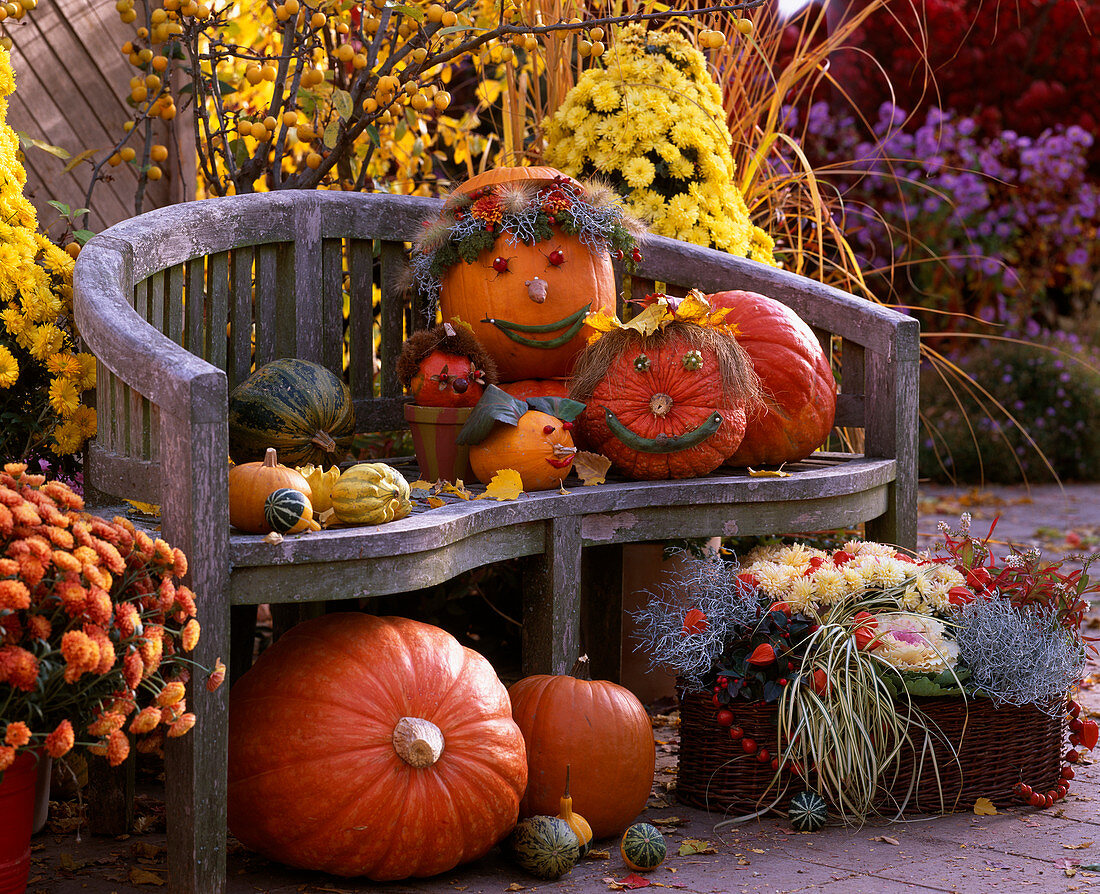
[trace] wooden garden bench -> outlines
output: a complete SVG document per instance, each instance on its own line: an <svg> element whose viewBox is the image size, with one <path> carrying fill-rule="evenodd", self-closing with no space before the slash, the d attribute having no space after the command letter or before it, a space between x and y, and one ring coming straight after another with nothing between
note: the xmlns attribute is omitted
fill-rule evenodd
<svg viewBox="0 0 1100 894"><path fill-rule="evenodd" d="M426 324L421 309L400 284L407 244L440 208L438 199L312 190L216 198L156 210L112 227L89 242L80 255L74 280L76 322L97 360L98 437L86 449L85 479L90 493L160 504L162 536L189 556L190 584L200 597L202 635L196 659L209 667L219 657L231 663L231 617L249 634L256 606L384 595L430 586L494 561L524 557L523 665L526 672L566 672L584 640L598 675L615 678L620 657L622 543L668 539L812 531L865 525L868 538L915 547L918 326L914 319L798 276L719 252L659 237L646 239L643 264L631 282L635 295L651 292L660 281L667 291L745 289L761 292L791 306L842 359L837 424L862 435L863 454L821 453L788 468L792 477L752 477L740 471L678 481L620 482L524 496L515 502L469 501L421 512L379 527L336 528L276 543L231 530L227 520L227 393L256 366L285 355L316 361L347 377L362 433L406 428L395 362L408 329ZM225 890L227 710L228 686L190 701L198 717L194 733L171 742L167 780L171 889L210 894ZM350 301L350 363L344 373L344 300Z"/></svg>

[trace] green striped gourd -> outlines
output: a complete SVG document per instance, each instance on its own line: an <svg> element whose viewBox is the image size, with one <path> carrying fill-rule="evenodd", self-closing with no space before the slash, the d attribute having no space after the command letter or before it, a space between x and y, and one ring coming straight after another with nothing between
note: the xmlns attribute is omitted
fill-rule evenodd
<svg viewBox="0 0 1100 894"><path fill-rule="evenodd" d="M649 871L660 865L666 857L667 847L664 837L652 824L642 822L631 825L626 831L621 839L620 850L623 860L630 869L641 872Z"/></svg>
<svg viewBox="0 0 1100 894"><path fill-rule="evenodd" d="M577 837L561 818L537 815L519 821L512 836L512 850L517 863L530 874L545 880L555 880L569 872L581 857Z"/></svg>
<svg viewBox="0 0 1100 894"><path fill-rule="evenodd" d="M789 806L789 819L795 831L817 831L825 825L828 815L826 800L818 793L808 790L796 794L792 799Z"/></svg>
<svg viewBox="0 0 1100 894"><path fill-rule="evenodd" d="M316 530L320 527L313 519L312 507L309 498L299 491L289 488L279 488L266 497L264 507L264 517L271 529L281 534L293 534L310 529Z"/></svg>

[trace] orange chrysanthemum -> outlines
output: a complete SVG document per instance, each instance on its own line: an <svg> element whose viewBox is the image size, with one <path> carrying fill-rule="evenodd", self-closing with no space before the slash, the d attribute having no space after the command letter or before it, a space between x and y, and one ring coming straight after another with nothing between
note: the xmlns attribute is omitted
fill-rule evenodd
<svg viewBox="0 0 1100 894"><path fill-rule="evenodd" d="M19 569L19 562L11 558L0 558L0 577L11 577L17 574Z"/></svg>
<svg viewBox="0 0 1100 894"><path fill-rule="evenodd" d="M99 661L93 671L96 675L104 675L114 667L116 655L113 643L103 628L92 624L84 624L84 631L98 646L100 654ZM110 616L108 613L108 621Z"/></svg>
<svg viewBox="0 0 1100 894"><path fill-rule="evenodd" d="M206 683L206 688L212 692L216 691L224 681L226 673L226 667L222 660L218 658L215 663L215 667L209 676Z"/></svg>
<svg viewBox="0 0 1100 894"><path fill-rule="evenodd" d="M55 584L54 591L61 603L63 609L69 617L76 617L84 612L88 594L87 590L80 584L74 581L64 580Z"/></svg>
<svg viewBox="0 0 1100 894"><path fill-rule="evenodd" d="M0 610L6 609L12 611L24 610L30 607L30 592L26 585L20 580L0 580Z"/></svg>
<svg viewBox="0 0 1100 894"><path fill-rule="evenodd" d="M175 705L183 699L185 695L185 687L182 683L175 681L166 684L156 699L156 704L162 707L170 707Z"/></svg>
<svg viewBox="0 0 1100 894"><path fill-rule="evenodd" d="M154 551L154 543L144 531L136 530L134 537L135 541L134 547L140 558L147 561L152 558Z"/></svg>
<svg viewBox="0 0 1100 894"><path fill-rule="evenodd" d="M107 711L100 714L95 719L87 728L88 733L97 737L105 737L122 728L125 722L125 715L119 713Z"/></svg>
<svg viewBox="0 0 1100 894"><path fill-rule="evenodd" d="M19 559L20 568L19 573L19 577L28 587L33 588L37 586L45 575L46 565L35 556L27 554L22 554Z"/></svg>
<svg viewBox="0 0 1100 894"><path fill-rule="evenodd" d="M144 674L144 664L140 654L137 650L133 650L127 654L123 662L123 677L128 687L133 690L139 685Z"/></svg>
<svg viewBox="0 0 1100 894"><path fill-rule="evenodd" d="M45 744L46 753L55 759L62 757L72 749L75 743L74 733L70 720L66 719L61 721L55 730L46 737Z"/></svg>
<svg viewBox="0 0 1100 894"><path fill-rule="evenodd" d="M99 557L93 548L86 543L76 547L72 552L73 556L83 565L97 565ZM78 525L74 527L74 533L82 528Z"/></svg>
<svg viewBox="0 0 1100 894"><path fill-rule="evenodd" d="M152 732L160 723L162 718L162 713L160 709L154 706L148 706L140 711L133 719L129 726L130 733L141 734Z"/></svg>
<svg viewBox="0 0 1100 894"><path fill-rule="evenodd" d="M100 654L99 647L95 641L84 632L74 630L65 632L62 638L61 650L67 665L64 675L65 682L70 683L74 682L85 673L94 671L99 666Z"/></svg>
<svg viewBox="0 0 1100 894"><path fill-rule="evenodd" d="M0 537L6 538L12 535L14 528L14 519L10 509L5 505L0 502Z"/></svg>
<svg viewBox="0 0 1100 894"><path fill-rule="evenodd" d="M145 674L146 678L157 670L163 656L163 644L162 640L163 628L158 625L150 625L145 628L145 634L139 645L142 660L145 666Z"/></svg>
<svg viewBox="0 0 1100 894"><path fill-rule="evenodd" d="M23 502L11 508L11 513L15 523L30 526L37 526L41 524L42 520L33 504Z"/></svg>
<svg viewBox="0 0 1100 894"><path fill-rule="evenodd" d="M185 713L172 723L167 733L168 737L178 737L184 735L194 726L196 719L195 713Z"/></svg>
<svg viewBox="0 0 1100 894"><path fill-rule="evenodd" d="M17 689L28 692L34 691L37 687L37 680L39 672L39 661L33 654L18 646L12 645L0 646L0 682L7 682Z"/></svg>
<svg viewBox="0 0 1100 894"><path fill-rule="evenodd" d="M16 754L16 748L9 746L0 746L0 773L6 770L13 764Z"/></svg>
<svg viewBox="0 0 1100 894"><path fill-rule="evenodd" d="M196 615L197 611L195 602L194 593L186 586L178 587L176 596L181 612L184 617L192 617Z"/></svg>
<svg viewBox="0 0 1100 894"><path fill-rule="evenodd" d="M188 567L188 561L183 551L178 548L173 548L173 563L172 574L178 578L182 578L187 575Z"/></svg>
<svg viewBox="0 0 1100 894"><path fill-rule="evenodd" d="M188 652L192 651L199 640L200 632L200 626L197 620L192 618L184 627L181 633L181 644L183 651Z"/></svg>
<svg viewBox="0 0 1100 894"><path fill-rule="evenodd" d="M114 545L102 539L97 538L93 540L93 547L101 559L103 564L114 574L120 574L124 572L126 567L125 562Z"/></svg>
<svg viewBox="0 0 1100 894"><path fill-rule="evenodd" d="M158 589L157 608L162 613L167 614L172 608L176 601L176 589L175 585L170 577L165 577L161 582Z"/></svg>
<svg viewBox="0 0 1100 894"><path fill-rule="evenodd" d="M27 620L27 630L32 639L38 639L44 641L48 641L52 632L52 624L50 620L44 616L40 615L30 615Z"/></svg>
<svg viewBox="0 0 1100 894"><path fill-rule="evenodd" d="M72 549L74 545L74 541L70 532L59 526L51 526L45 529L51 543L61 549L54 552L54 558L62 550L67 550ZM71 558L67 553L61 553Z"/></svg>
<svg viewBox="0 0 1100 894"><path fill-rule="evenodd" d="M106 590L92 585L85 606L85 617L91 622L100 626L106 627L109 623L113 613L113 606Z"/></svg>
<svg viewBox="0 0 1100 894"><path fill-rule="evenodd" d="M174 566L174 557L172 549L167 542L158 538L154 543L154 550L153 561L158 564L169 567Z"/></svg>
<svg viewBox="0 0 1100 894"><path fill-rule="evenodd" d="M15 721L8 724L5 734L5 743L16 748L26 745L30 740L31 732L28 726L22 721Z"/></svg>
<svg viewBox="0 0 1100 894"><path fill-rule="evenodd" d="M141 619L136 607L131 602L121 602L114 607L115 626L124 639L129 639L141 631Z"/></svg>
<svg viewBox="0 0 1100 894"><path fill-rule="evenodd" d="M62 549L54 550L51 556L52 561L55 567L64 572L69 573L79 573L82 568L81 562L66 550L71 549L71 545Z"/></svg>

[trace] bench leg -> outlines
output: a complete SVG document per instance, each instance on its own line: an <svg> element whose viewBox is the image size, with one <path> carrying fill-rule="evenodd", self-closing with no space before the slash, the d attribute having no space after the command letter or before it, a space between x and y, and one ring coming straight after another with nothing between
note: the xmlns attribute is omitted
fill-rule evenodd
<svg viewBox="0 0 1100 894"><path fill-rule="evenodd" d="M522 667L525 675L538 673L559 674L568 673L579 654L579 642L582 544L579 518L555 518L547 521L545 553L527 558L523 572L523 602Z"/></svg>

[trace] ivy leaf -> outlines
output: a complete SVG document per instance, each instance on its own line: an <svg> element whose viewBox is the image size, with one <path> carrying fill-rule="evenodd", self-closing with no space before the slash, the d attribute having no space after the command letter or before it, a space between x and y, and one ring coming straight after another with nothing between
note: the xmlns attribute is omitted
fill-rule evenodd
<svg viewBox="0 0 1100 894"><path fill-rule="evenodd" d="M530 409L546 413L563 421L572 422L585 408L585 404L571 399L551 396L535 396L527 398L526 403Z"/></svg>
<svg viewBox="0 0 1100 894"><path fill-rule="evenodd" d="M489 385L475 406L468 420L458 434L457 443L461 445L473 445L481 443L490 433L497 422L515 426L528 409L527 402L512 396L495 385Z"/></svg>

